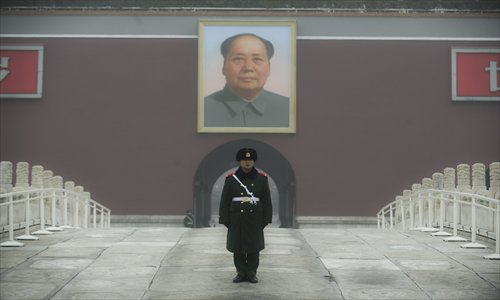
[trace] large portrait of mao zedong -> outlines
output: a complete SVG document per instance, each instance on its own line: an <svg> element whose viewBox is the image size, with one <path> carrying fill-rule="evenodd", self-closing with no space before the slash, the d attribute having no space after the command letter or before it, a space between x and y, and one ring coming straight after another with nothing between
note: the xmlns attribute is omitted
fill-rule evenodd
<svg viewBox="0 0 500 300"><path fill-rule="evenodd" d="M296 21L251 21L199 20L198 61L198 132L285 133L295 133L296 129L296 38Z"/></svg>

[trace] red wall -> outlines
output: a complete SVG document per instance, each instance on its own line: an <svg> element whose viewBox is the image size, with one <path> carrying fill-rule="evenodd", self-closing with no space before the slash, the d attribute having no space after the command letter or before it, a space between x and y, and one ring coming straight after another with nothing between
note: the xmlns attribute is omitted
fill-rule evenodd
<svg viewBox="0 0 500 300"><path fill-rule="evenodd" d="M0 99L0 159L40 164L69 180L73 180L91 192L94 199L111 208L114 214L182 214L191 206L193 198L193 178L199 164L209 152L223 143L239 139L255 139L271 145L287 158L294 169L297 182L297 215L350 215L371 216L404 189L437 171L462 163L500 161L500 102L451 102L451 46L497 46L493 43L434 41L343 41L297 40L297 134L198 134L196 130L197 94L197 39L4 39L2 44L23 43L44 45L44 87L42 99Z"/></svg>

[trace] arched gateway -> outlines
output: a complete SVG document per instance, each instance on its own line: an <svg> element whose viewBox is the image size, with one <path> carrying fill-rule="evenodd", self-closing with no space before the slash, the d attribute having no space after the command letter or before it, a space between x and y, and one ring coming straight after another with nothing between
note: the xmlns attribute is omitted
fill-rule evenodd
<svg viewBox="0 0 500 300"><path fill-rule="evenodd" d="M258 160L256 164L257 168L266 172L274 182L276 186L276 193L279 197L277 208L280 227L288 228L295 227L295 176L292 168L287 159L278 151L272 147L264 143L254 140L244 139L226 143L218 147L205 156L201 162L194 177L193 188L194 190L193 209L195 221L195 227L210 227L212 217L216 220L218 216L213 216L211 211L215 211L212 206L213 193L218 193L214 186L221 175L229 170L238 166L235 160L235 155L238 149L246 147L256 149L258 153ZM218 205L217 202L213 205Z"/></svg>

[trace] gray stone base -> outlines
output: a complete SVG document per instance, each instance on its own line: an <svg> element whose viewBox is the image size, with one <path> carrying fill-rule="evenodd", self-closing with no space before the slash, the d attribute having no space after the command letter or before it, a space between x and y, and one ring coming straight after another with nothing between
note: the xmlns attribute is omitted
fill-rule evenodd
<svg viewBox="0 0 500 300"><path fill-rule="evenodd" d="M184 217L183 215L111 215L111 227L183 227L183 223Z"/></svg>
<svg viewBox="0 0 500 300"><path fill-rule="evenodd" d="M377 217L357 216L296 216L296 223L298 228L377 228Z"/></svg>
<svg viewBox="0 0 500 300"><path fill-rule="evenodd" d="M296 216L296 224L297 228L377 228L377 221L376 217L358 216ZM111 215L111 227L183 227L183 223L184 215Z"/></svg>

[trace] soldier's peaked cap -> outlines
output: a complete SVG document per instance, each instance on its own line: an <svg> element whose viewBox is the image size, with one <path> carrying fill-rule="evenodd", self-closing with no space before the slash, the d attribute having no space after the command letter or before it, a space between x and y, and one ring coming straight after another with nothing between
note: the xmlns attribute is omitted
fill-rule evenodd
<svg viewBox="0 0 500 300"><path fill-rule="evenodd" d="M236 160L239 161L246 159L250 159L256 161L257 159L257 151L251 148L243 148L239 150L238 151L236 155Z"/></svg>

